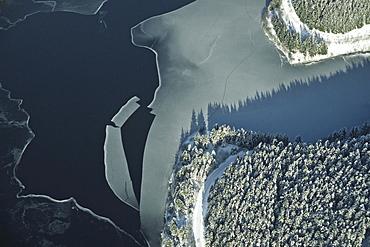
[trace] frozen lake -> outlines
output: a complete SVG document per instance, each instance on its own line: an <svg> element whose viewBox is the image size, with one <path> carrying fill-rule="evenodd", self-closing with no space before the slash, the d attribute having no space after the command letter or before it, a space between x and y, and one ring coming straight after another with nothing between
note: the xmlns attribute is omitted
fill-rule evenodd
<svg viewBox="0 0 370 247"><path fill-rule="evenodd" d="M83 36L74 24L84 24L78 16L57 15L55 20L43 24L44 28L39 28L40 22L21 31L23 25L7 31L15 35L13 40L4 34L3 42L5 59L1 67L2 80L10 83L26 81L25 85L19 86L29 99L24 103L37 102L34 107L30 107L31 121L35 123L36 138L29 148L35 155L29 164L45 164L50 171L49 175L35 179L30 176L27 185L37 180L41 187L35 192L63 198L73 195L85 205L123 225L127 224L126 213L140 209L141 226L152 246L159 246L168 186L168 179L172 171L182 132L190 129L192 112L201 112L209 116L209 128L215 122L257 131L287 133L290 138L300 134L304 140L314 141L339 128L360 125L370 117L369 86L369 63L365 61L366 55L341 57L306 66L291 66L283 62L274 46L266 38L261 28L260 17L266 1L258 0L199 0L177 10L148 19L132 28L132 41L136 46L150 49L155 53L160 83L149 106L155 116L148 135L144 155L141 193L140 198L135 198L135 187L132 183L132 170L141 170L129 164L125 153L118 153L131 148L126 133L122 134L120 129L133 112L143 110L152 97L151 71L141 69L140 54L130 53L133 49L142 50L141 54L150 53L146 50L135 48L130 43L128 27L125 38L118 36L129 18L116 8L118 17L109 25L107 35L96 37L91 34L91 24L86 21ZM9 21L1 18L0 28L5 29L26 17L37 12L65 11L86 14L95 14L105 1L90 2L84 9L82 0L71 5L66 1L38 3L23 1L22 7L13 12L11 8L3 11L3 16L10 10ZM251 99L238 110L230 113L208 106L214 103L230 106L247 100ZM101 12L94 20L97 35L107 12ZM121 109L124 113L120 115L119 106L136 94L140 92L127 107ZM55 172L56 167L75 172L75 177ZM106 168L104 177L102 146L107 140L105 158ZM132 207L123 209L125 217L121 213L121 202L114 195ZM136 75L140 83L131 80L134 76L121 76L129 71ZM134 17L130 22L130 28L144 18ZM61 59L60 64L51 59L65 57L65 51L71 51L65 60ZM62 27L54 28L66 19L70 20ZM34 71L41 71L43 76L35 78ZM115 195L105 186L105 177ZM60 114L59 118L52 118L50 112ZM45 168L36 168L30 170L47 172ZM132 133L131 145L138 135ZM31 146L38 143L37 153ZM48 149L55 144L54 154ZM111 208L104 206L108 201L112 204ZM85 193L85 188L96 194ZM59 128L59 123L68 123ZM48 34L48 40L41 36ZM142 125L137 128L144 132ZM140 99L140 107L135 103ZM51 138L57 132L57 138ZM136 159L140 162L141 154ZM34 38L39 34L40 40ZM18 73L20 67L23 74ZM116 126L109 122L110 118ZM125 45L129 48L121 49Z"/></svg>
<svg viewBox="0 0 370 247"><path fill-rule="evenodd" d="M307 66L290 66L282 61L274 46L266 38L261 28L260 20L265 1L253 1L235 0L231 1L215 0L198 0L176 11L149 19L132 28L133 44L150 49L156 54L160 85L156 91L154 101L149 105L156 116L149 132L144 155L143 177L142 181L140 211L142 228L151 243L155 246L159 245L159 235L163 225L163 214L168 182L179 144L181 131L189 129L192 111L207 113L208 103L219 103L230 105L256 96L256 92L263 93L278 91L282 84L287 88L292 82L309 83L319 78L326 87L327 94L320 94L321 90L310 91L304 86L297 88L307 91L313 100L320 99L320 103L313 108L315 119L308 123L295 127L296 133L307 132L307 127L318 129L324 126L325 131L337 129L336 121L326 122L316 120L341 106L341 102L337 102L338 96L329 94L341 88L341 94L346 92L348 97L355 97L359 102L352 106L360 105L362 111L346 116L344 111L339 114L338 119L346 119L345 124L348 128L352 124L360 124L369 117L368 99L362 96L357 99L357 93L348 91L351 87L337 87L335 81L325 82L338 72L353 72L347 67L354 63L362 63L363 58L355 57L338 58ZM268 123L257 114L240 114L228 119L210 111L210 122L220 122L251 129L265 126L261 130L268 132L284 132L286 123L289 119L281 119L275 122L270 118ZM280 110L267 105L259 109L266 115L277 116L296 102L296 94L291 101L284 101ZM295 118L304 118L307 111L301 111L294 109ZM350 81L338 81L339 84L353 83L351 75L340 77ZM368 84L365 80L360 86L364 92L368 92ZM327 104L339 104L327 110L321 108ZM299 102L302 106L311 104L308 97L303 102ZM365 68L362 77L368 75ZM355 123L346 120L356 118ZM249 126L248 117L253 124ZM307 95L302 93L300 97ZM306 136L309 140L312 136Z"/></svg>

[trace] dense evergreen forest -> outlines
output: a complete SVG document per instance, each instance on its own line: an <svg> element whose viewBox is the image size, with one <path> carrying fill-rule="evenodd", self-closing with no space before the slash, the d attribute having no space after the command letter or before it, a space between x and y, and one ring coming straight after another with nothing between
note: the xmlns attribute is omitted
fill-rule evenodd
<svg viewBox="0 0 370 247"><path fill-rule="evenodd" d="M195 202L202 186L211 172L233 154L236 160L228 165L221 178L212 186L208 199L207 215L205 221L206 246L361 246L367 230L370 228L370 205L369 201L370 185L370 125L367 121L362 127L356 127L348 131L344 128L334 132L324 139L312 144L302 143L299 136L291 143L284 134L265 134L247 130L215 125L211 131L202 129L185 139L180 148L170 185L167 206L165 214L165 227L162 233L163 246L195 246L192 221ZM240 152L246 153L239 156Z"/></svg>
<svg viewBox="0 0 370 247"><path fill-rule="evenodd" d="M364 35L358 34L353 34L353 37L348 37L341 39L341 37L326 37L328 33L337 34L345 34L355 29L359 29L365 25L370 24L370 1L366 0L271 0L266 7L262 17L262 22L264 31L271 41L275 43L280 50L287 56L290 61L300 62L309 61L316 57L314 60L320 59L319 55L328 55L329 48L341 42L350 44L355 43L364 38ZM353 52L359 52L356 49L352 49ZM294 13L297 13L298 19Z"/></svg>
<svg viewBox="0 0 370 247"><path fill-rule="evenodd" d="M311 33L307 31L301 32L300 30L296 30L290 23L286 23L283 19L283 14L280 8L283 0L273 0L269 2L269 3L264 12L262 20L263 27L266 34L272 38L275 34L277 39L276 41L281 49L289 51L288 54L301 53L307 56L313 57L316 55L326 55L328 51L327 45L322 39L319 35ZM271 23L273 31L268 27L268 18Z"/></svg>
<svg viewBox="0 0 370 247"><path fill-rule="evenodd" d="M327 44L324 42L322 42L320 37L311 35L303 36L299 33L291 29L291 27L286 25L277 14L271 18L273 27L280 42L282 46L286 47L290 52L295 53L299 52L303 54L307 54L312 57L316 55L326 55L328 50Z"/></svg>
<svg viewBox="0 0 370 247"><path fill-rule="evenodd" d="M221 126L215 125L211 131L207 131L200 125L203 120L193 116L194 120L192 128L196 128L196 122L198 122L198 131L184 140L180 148L172 177L170 183L166 209L165 212L165 228L162 234L163 246L194 246L194 238L192 230L192 219L195 201L198 193L209 174L215 169L229 156L237 153L241 150L251 150L260 143L272 143L273 140L288 144L288 139L285 135L277 134L272 135L241 129L236 130L228 126Z"/></svg>
<svg viewBox="0 0 370 247"><path fill-rule="evenodd" d="M209 204L206 225L206 236L207 246L361 246L367 231L370 227L370 205L369 201L370 185L370 125L366 123L360 128L353 128L348 134L345 128L329 135L327 139L313 144L299 143L299 138L293 143L286 144L276 140L271 144L261 142L254 150L252 155L239 158L227 168L221 179L217 181L208 199Z"/></svg>
<svg viewBox="0 0 370 247"><path fill-rule="evenodd" d="M316 29L325 32L336 33L345 33L355 29L363 27L366 24L370 24L370 0L292 0L293 6L301 21L307 25L311 29Z"/></svg>

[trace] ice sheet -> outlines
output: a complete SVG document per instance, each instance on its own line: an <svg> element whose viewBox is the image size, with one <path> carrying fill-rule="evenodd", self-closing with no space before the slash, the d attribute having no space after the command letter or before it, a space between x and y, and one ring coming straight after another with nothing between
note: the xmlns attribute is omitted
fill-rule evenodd
<svg viewBox="0 0 370 247"><path fill-rule="evenodd" d="M106 125L106 137L104 145L104 150L105 172L106 178L109 185L118 198L130 206L138 210L139 208L138 202L135 195L127 161L122 140L121 128L125 122L140 106L137 102L139 98L135 96L128 101L118 112L112 119L112 121L116 126Z"/></svg>
<svg viewBox="0 0 370 247"><path fill-rule="evenodd" d="M283 63L273 44L268 41L261 28L260 20L265 1L227 0L198 0L176 11L163 15L151 18L132 28L133 43L138 46L149 48L156 54L160 85L156 91L154 101L149 105L156 116L149 132L144 155L143 176L140 209L142 228L152 246L159 246L160 232L163 226L164 208L168 184L168 179L173 167L182 129L189 129L192 111L198 112L202 109L207 115L207 104L214 102L229 104L244 100L248 97L254 98L256 92L267 92L277 88L282 84L288 85L292 81L297 80L305 82L310 78L328 76L337 72L346 70L346 62L341 58L310 65L293 67Z"/></svg>

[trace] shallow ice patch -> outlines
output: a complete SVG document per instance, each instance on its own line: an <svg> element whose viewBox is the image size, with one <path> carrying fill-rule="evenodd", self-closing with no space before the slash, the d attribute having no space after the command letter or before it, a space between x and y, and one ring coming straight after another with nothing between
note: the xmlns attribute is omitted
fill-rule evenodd
<svg viewBox="0 0 370 247"><path fill-rule="evenodd" d="M137 102L139 98L135 96L126 103L112 119L112 122L117 126L106 126L106 136L104 148L105 173L108 184L118 198L130 206L138 210L139 208L138 202L135 195L127 161L122 140L121 128L127 120L140 106Z"/></svg>
<svg viewBox="0 0 370 247"><path fill-rule="evenodd" d="M25 20L27 17L40 12L56 12L58 11L69 12L86 15L92 15L97 13L101 7L107 0L59 0L45 1L25 0L15 1L9 0L5 0L0 2L0 29L6 30L15 25L19 22Z"/></svg>

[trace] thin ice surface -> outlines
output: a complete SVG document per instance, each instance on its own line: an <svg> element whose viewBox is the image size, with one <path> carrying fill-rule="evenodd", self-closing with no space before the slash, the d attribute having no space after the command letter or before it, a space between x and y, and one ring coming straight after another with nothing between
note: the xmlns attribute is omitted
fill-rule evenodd
<svg viewBox="0 0 370 247"><path fill-rule="evenodd" d="M139 206L135 195L131 179L122 141L121 128L127 120L140 106L137 102L140 98L134 97L126 103L112 119L115 126L106 125L106 137L104 147L105 172L107 181L109 185L117 197L130 206L138 210Z"/></svg>
<svg viewBox="0 0 370 247"><path fill-rule="evenodd" d="M101 7L107 0L59 0L45 1L23 0L15 1L9 0L5 0L0 3L0 28L5 30L15 25L29 16L41 12L55 12L60 11L69 12L86 15L92 15L98 12Z"/></svg>
<svg viewBox="0 0 370 247"><path fill-rule="evenodd" d="M346 70L346 62L340 58L305 67L294 67L287 65L282 66L281 60L273 45L269 43L262 30L260 22L264 1L224 0L199 0L183 8L170 13L149 19L139 24L132 29L133 43L138 46L149 48L157 54L157 63L160 81L160 85L155 94L154 101L149 105L156 116L149 132L144 155L143 176L140 209L142 228L152 245L156 246L160 245L160 232L163 226L164 209L168 184L168 179L175 161L175 157L179 144L181 129L189 129L192 110L206 112L208 103L215 102L229 104L243 100L247 97L253 98L256 92L264 92L279 88L280 83L286 85L295 80L303 81L318 76L329 76L337 71Z"/></svg>

